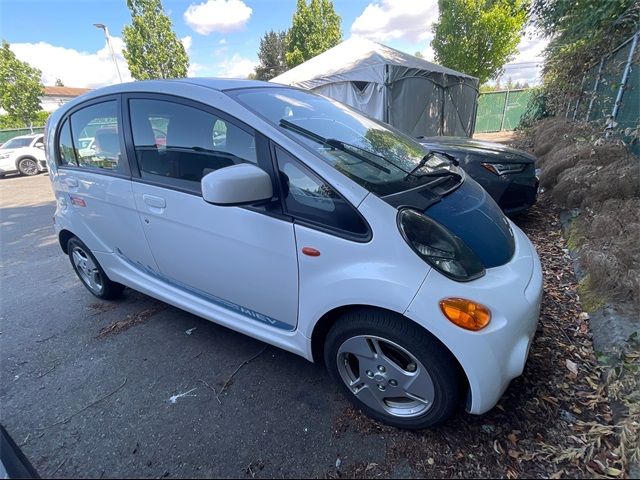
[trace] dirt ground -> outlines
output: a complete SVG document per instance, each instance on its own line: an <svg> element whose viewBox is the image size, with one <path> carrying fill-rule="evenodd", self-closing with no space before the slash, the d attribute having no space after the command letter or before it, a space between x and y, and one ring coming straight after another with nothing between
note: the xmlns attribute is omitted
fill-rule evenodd
<svg viewBox="0 0 640 480"><path fill-rule="evenodd" d="M508 144L512 142L516 136L516 131L502 131L500 132L475 133L473 139L486 141L499 143Z"/></svg>

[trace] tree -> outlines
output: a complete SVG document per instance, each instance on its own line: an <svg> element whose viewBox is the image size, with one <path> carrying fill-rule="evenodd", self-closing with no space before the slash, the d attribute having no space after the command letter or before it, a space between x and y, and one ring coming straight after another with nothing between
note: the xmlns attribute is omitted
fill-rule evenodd
<svg viewBox="0 0 640 480"><path fill-rule="evenodd" d="M549 96L548 103L550 111L557 111L562 105L566 105L565 97L582 95L581 80L587 67L598 62L603 55L608 53L633 34L640 26L640 2L633 0L533 0L532 13L532 22L550 41L545 51L545 64L543 69L544 81L544 94Z"/></svg>
<svg viewBox="0 0 640 480"><path fill-rule="evenodd" d="M445 66L478 77L481 84L501 74L503 66L516 54L521 34L527 18L528 0L439 0L439 18L434 27L434 39L431 44L434 49L436 61Z"/></svg>
<svg viewBox="0 0 640 480"><path fill-rule="evenodd" d="M41 71L18 59L11 50L9 43L3 40L0 52L0 108L4 109L7 113L8 120L25 127L31 127L33 122L41 108L40 98L44 88L41 82Z"/></svg>
<svg viewBox="0 0 640 480"><path fill-rule="evenodd" d="M287 67L292 68L340 43L342 39L342 35L340 27L341 19L335 11L331 0L311 0L309 4L304 0L297 0L297 6L292 21L292 26L288 33L286 56L285 54Z"/></svg>
<svg viewBox="0 0 640 480"><path fill-rule="evenodd" d="M125 46L123 54L127 61L132 77L138 80L165 78L179 78L186 77L189 65L189 60L184 47L172 29L171 21L164 12L161 0L126 0L131 13L132 24L124 26L123 35Z"/></svg>
<svg viewBox="0 0 640 480"><path fill-rule="evenodd" d="M260 42L258 57L260 62L255 71L255 79L260 80L267 81L283 73L287 70L287 66L285 60L287 32L283 31L276 32L272 30L265 33Z"/></svg>

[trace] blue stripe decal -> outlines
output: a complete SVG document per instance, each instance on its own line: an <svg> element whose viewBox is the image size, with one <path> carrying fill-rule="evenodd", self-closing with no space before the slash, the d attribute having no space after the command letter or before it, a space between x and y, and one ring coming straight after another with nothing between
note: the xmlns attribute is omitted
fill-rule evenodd
<svg viewBox="0 0 640 480"><path fill-rule="evenodd" d="M183 291L188 294L196 296L208 302L228 310L232 310L248 318L282 330L291 331L295 330L295 326L291 325L232 302L223 299L216 296L191 287L179 282L160 275L150 268L128 258L117 248L115 253L134 268L141 270L146 274L162 282L170 285Z"/></svg>

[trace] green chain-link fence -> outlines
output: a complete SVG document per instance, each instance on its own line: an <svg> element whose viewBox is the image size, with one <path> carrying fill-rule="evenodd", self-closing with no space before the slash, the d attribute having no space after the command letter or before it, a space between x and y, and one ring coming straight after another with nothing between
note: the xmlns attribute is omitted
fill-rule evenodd
<svg viewBox="0 0 640 480"><path fill-rule="evenodd" d="M514 130L518 125L523 114L525 113L527 105L532 94L531 90L511 90L507 91L488 92L479 95L475 132L495 132L505 130Z"/></svg>
<svg viewBox="0 0 640 480"><path fill-rule="evenodd" d="M607 135L624 139L636 154L640 154L639 130L640 122L640 31L587 70L582 78L578 95L567 96L565 116L571 120L592 122L602 128Z"/></svg>

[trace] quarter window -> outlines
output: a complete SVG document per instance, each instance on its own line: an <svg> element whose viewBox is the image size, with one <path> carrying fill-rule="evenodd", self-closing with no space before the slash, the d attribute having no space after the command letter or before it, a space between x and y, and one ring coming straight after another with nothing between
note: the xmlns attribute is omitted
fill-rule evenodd
<svg viewBox="0 0 640 480"><path fill-rule="evenodd" d="M281 148L276 147L276 153L285 206L288 213L298 219L308 221L318 226L338 230L359 236L368 236L368 227L358 212L329 185Z"/></svg>
<svg viewBox="0 0 640 480"><path fill-rule="evenodd" d="M247 162L257 163L256 156L255 139L253 135L223 119L199 109L170 101L143 99L131 99L129 104L134 146L142 178L156 181L192 190L199 191L201 178L206 174L221 168Z"/></svg>
<svg viewBox="0 0 640 480"><path fill-rule="evenodd" d="M76 159L73 145L71 137L71 133L69 120L67 118L61 128L59 138L59 165L63 166L67 165L78 166Z"/></svg>

